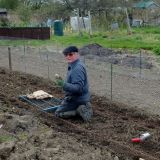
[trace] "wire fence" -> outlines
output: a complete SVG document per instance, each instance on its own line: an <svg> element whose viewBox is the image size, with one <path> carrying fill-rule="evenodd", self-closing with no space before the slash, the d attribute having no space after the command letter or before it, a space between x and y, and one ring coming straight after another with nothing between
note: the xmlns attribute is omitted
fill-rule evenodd
<svg viewBox="0 0 160 160"><path fill-rule="evenodd" d="M109 62L103 60L103 58L99 59L99 57L95 56L87 55L81 56L82 61L86 64L90 87L91 92L98 95L103 96L115 101L119 101L135 107L135 106L141 108L154 114L160 114L160 71L157 67L153 67L150 69L143 69L143 60L144 56L142 52L138 53L139 61L139 67L128 66L124 65L117 65ZM1 46L0 59L0 67L10 68L10 70L19 71L47 78L54 81L56 73L60 74L64 79L65 77L67 67L67 63L66 63L62 53L63 47L58 46L40 47L33 47L23 45L25 46ZM123 61L123 56L121 60Z"/></svg>

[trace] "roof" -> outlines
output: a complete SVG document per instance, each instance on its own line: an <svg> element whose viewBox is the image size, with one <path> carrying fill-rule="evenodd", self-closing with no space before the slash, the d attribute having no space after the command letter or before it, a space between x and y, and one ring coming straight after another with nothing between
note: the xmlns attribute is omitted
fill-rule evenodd
<svg viewBox="0 0 160 160"><path fill-rule="evenodd" d="M0 8L0 12L7 13L7 9L5 8Z"/></svg>
<svg viewBox="0 0 160 160"><path fill-rule="evenodd" d="M148 0L144 0L140 2L139 2L134 5L134 8L146 9L149 8L159 8L160 6L160 5L153 1Z"/></svg>

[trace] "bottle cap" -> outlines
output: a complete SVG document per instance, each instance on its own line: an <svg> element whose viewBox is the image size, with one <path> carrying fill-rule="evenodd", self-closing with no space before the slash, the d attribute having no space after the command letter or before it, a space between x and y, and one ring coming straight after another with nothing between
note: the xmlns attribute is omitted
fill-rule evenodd
<svg viewBox="0 0 160 160"><path fill-rule="evenodd" d="M151 136L150 133L146 132L147 133L143 133L140 137L141 140L143 141L150 137Z"/></svg>

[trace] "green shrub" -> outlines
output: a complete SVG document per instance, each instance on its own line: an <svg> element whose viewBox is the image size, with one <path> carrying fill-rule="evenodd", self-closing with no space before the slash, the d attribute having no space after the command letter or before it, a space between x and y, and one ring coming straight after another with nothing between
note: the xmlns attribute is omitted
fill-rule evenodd
<svg viewBox="0 0 160 160"><path fill-rule="evenodd" d="M141 36L137 36L136 35L135 40L142 40L142 37Z"/></svg>
<svg viewBox="0 0 160 160"><path fill-rule="evenodd" d="M19 3L19 0L0 0L0 8L4 8L11 9L13 10L17 8Z"/></svg>
<svg viewBox="0 0 160 160"><path fill-rule="evenodd" d="M160 27L144 27L140 28L136 28L133 30L137 33L147 33L156 34L160 34Z"/></svg>
<svg viewBox="0 0 160 160"><path fill-rule="evenodd" d="M155 47L157 48L153 48L153 50L155 54L160 55L160 47Z"/></svg>
<svg viewBox="0 0 160 160"><path fill-rule="evenodd" d="M6 27L10 25L9 20L8 21L7 17L1 17L0 20L0 26L2 27Z"/></svg>
<svg viewBox="0 0 160 160"><path fill-rule="evenodd" d="M160 35L158 35L156 36L155 37L156 40L160 40Z"/></svg>
<svg viewBox="0 0 160 160"><path fill-rule="evenodd" d="M22 21L21 26L23 26L23 27L27 25L28 24L29 24L31 17L31 13L32 15L30 8L26 6L22 6L18 8L17 11L17 12L19 16L21 21Z"/></svg>

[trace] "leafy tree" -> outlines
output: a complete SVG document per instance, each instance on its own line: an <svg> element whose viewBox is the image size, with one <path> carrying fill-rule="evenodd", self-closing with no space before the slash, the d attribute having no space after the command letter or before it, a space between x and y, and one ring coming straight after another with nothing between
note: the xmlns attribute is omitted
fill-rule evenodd
<svg viewBox="0 0 160 160"><path fill-rule="evenodd" d="M49 0L20 0L22 1L24 5L31 7L33 8L31 9L39 9L43 6L49 3Z"/></svg>
<svg viewBox="0 0 160 160"><path fill-rule="evenodd" d="M0 6L1 8L12 9L13 10L17 8L19 4L19 0L0 0Z"/></svg>
<svg viewBox="0 0 160 160"><path fill-rule="evenodd" d="M58 19L64 19L70 15L70 11L66 9L66 5L65 7L62 3L58 2L53 2L49 4L42 7L38 10L36 11L37 15L41 18L42 21L46 20L45 21L49 18Z"/></svg>
<svg viewBox="0 0 160 160"><path fill-rule="evenodd" d="M21 21L22 21L24 25L25 25L29 24L31 17L31 13L32 15L31 9L27 6L21 5L17 10L17 12Z"/></svg>
<svg viewBox="0 0 160 160"><path fill-rule="evenodd" d="M10 25L9 20L5 17L0 17L0 26L2 27L6 27Z"/></svg>

